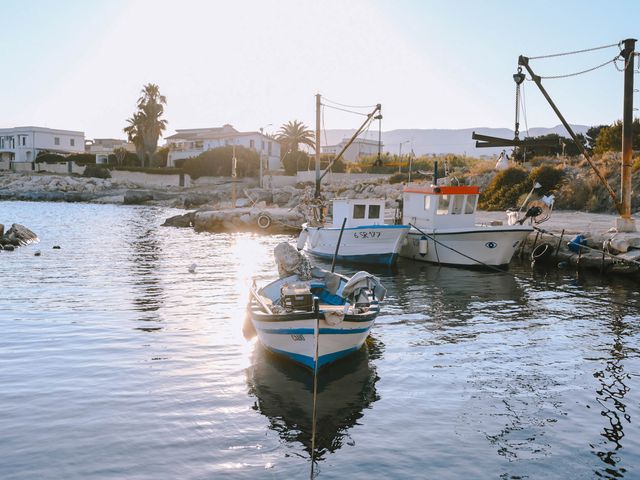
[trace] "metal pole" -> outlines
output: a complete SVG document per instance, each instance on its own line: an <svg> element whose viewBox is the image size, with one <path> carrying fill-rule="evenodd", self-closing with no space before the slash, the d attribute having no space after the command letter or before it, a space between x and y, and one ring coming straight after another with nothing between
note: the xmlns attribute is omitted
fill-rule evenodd
<svg viewBox="0 0 640 480"><path fill-rule="evenodd" d="M529 59L524 56L520 56L518 60L519 65L524 66L541 92L556 114L576 145L607 190L612 199L617 211L621 214L621 206L617 199L617 195L594 163L583 145L578 139L576 135L543 86L541 82L541 77L535 74L529 65Z"/></svg>
<svg viewBox="0 0 640 480"><path fill-rule="evenodd" d="M346 216L343 220L337 243L332 262L331 271L331 273L333 273L335 269L335 265L338 254L339 249L345 226L346 224L347 218Z"/></svg>
<svg viewBox="0 0 640 480"><path fill-rule="evenodd" d="M316 116L315 149L316 147L315 156L315 197L318 198L320 197L320 184L321 180L320 173L320 150L321 134L320 130L321 118L321 95L316 93Z"/></svg>
<svg viewBox="0 0 640 480"><path fill-rule="evenodd" d="M622 53L624 61L624 89L623 112L622 141L622 160L621 183L621 204L622 206L620 214L621 218L617 223L618 231L635 231L635 223L631 217L632 165L633 108L634 60L634 54L636 39L629 38L624 41L624 49Z"/></svg>

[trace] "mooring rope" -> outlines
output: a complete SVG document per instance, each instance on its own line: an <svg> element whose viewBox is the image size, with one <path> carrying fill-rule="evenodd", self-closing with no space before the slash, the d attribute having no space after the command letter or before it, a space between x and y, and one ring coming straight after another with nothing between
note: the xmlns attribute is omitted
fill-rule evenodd
<svg viewBox="0 0 640 480"><path fill-rule="evenodd" d="M434 242L458 254L487 268L523 281L532 281L532 280L504 270L469 256L439 241L413 224L409 223L410 226L414 228L423 235L427 236L429 238ZM564 289L564 288L549 284L542 284L533 280L534 283L556 291L577 297L591 300L606 304L610 304L637 309L638 305L625 302L620 302L613 300L605 300L598 298L594 298L590 295Z"/></svg>

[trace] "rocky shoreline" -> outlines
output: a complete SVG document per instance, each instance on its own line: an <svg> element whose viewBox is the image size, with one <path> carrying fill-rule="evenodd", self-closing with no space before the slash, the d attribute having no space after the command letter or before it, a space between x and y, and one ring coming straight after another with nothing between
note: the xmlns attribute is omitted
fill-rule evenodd
<svg viewBox="0 0 640 480"><path fill-rule="evenodd" d="M17 247L27 245L38 241L38 238L36 234L22 225L14 223L5 233L3 224L0 224L0 250L12 251Z"/></svg>

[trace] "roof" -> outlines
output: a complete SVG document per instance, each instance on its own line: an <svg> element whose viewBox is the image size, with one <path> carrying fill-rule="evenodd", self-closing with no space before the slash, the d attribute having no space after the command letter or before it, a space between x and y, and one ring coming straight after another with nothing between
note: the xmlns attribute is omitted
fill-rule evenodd
<svg viewBox="0 0 640 480"><path fill-rule="evenodd" d="M404 188L403 192L408 193L413 193L435 195L462 194L480 194L480 186L428 186L416 185L414 186L408 186Z"/></svg>
<svg viewBox="0 0 640 480"><path fill-rule="evenodd" d="M245 136L257 135L269 140L276 141L278 140L256 131L252 132L239 132L229 125L226 125L222 127L192 129L176 129L176 134L166 137L165 140L183 140L187 141L204 140L209 140L240 137Z"/></svg>

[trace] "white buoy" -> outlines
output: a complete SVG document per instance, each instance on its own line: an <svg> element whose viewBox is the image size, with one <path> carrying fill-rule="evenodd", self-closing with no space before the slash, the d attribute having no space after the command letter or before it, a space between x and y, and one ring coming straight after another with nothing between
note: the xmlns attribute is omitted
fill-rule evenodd
<svg viewBox="0 0 640 480"><path fill-rule="evenodd" d="M191 273L195 273L197 265L194 263L188 267L188 271Z"/></svg>
<svg viewBox="0 0 640 480"><path fill-rule="evenodd" d="M428 249L428 243L427 238L426 236L422 236L419 240L418 250L420 255L423 256L427 255Z"/></svg>

